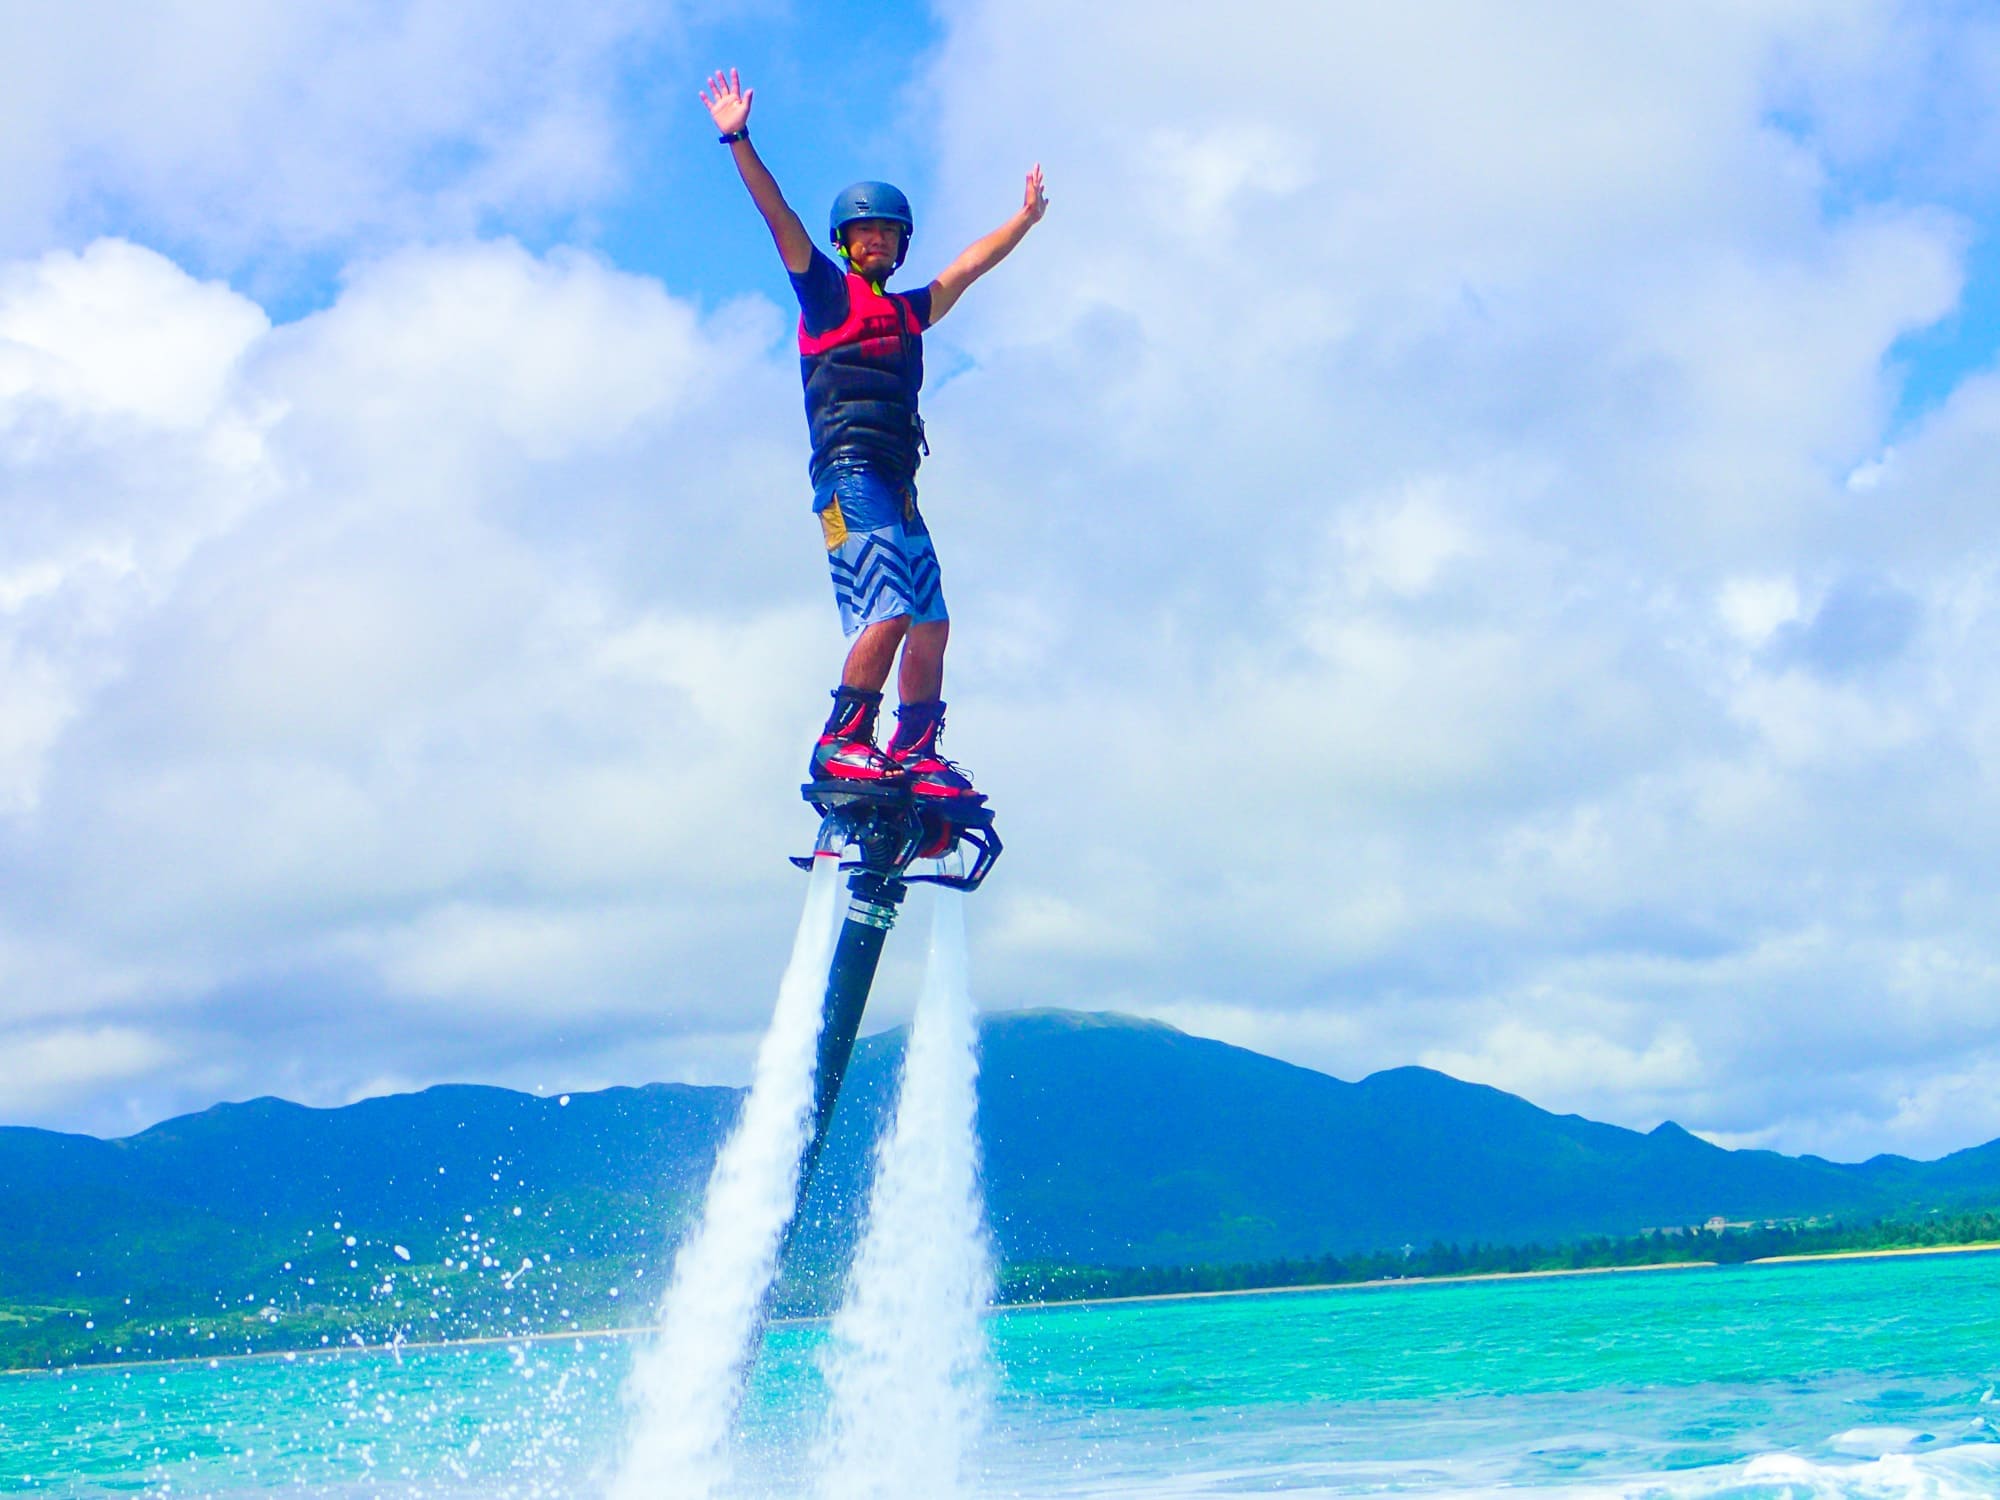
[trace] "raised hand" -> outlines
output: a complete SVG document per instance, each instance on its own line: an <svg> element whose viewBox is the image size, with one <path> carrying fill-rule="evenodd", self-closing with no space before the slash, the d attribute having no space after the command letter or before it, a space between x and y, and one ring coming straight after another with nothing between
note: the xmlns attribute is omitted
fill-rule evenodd
<svg viewBox="0 0 2000 1500"><path fill-rule="evenodd" d="M1027 175L1023 211L1030 225L1038 223L1046 213L1048 202L1044 189L1043 169L1038 162Z"/></svg>
<svg viewBox="0 0 2000 1500"><path fill-rule="evenodd" d="M967 247L931 282L931 318L934 323L952 309L966 288L1006 257L1046 214L1048 204L1041 165L1037 164L1026 176L1022 206L1001 226Z"/></svg>
<svg viewBox="0 0 2000 1500"><path fill-rule="evenodd" d="M742 88L737 70L732 68L726 76L719 69L709 80L708 87L700 91L700 98L711 115L719 133L727 134L746 129L754 91Z"/></svg>

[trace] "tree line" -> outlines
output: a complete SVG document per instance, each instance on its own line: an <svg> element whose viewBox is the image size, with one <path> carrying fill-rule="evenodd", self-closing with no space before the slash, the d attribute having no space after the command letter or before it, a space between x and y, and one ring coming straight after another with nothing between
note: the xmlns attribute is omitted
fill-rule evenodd
<svg viewBox="0 0 2000 1500"><path fill-rule="evenodd" d="M1990 1210L1859 1221L1811 1220L1685 1227L1626 1236L1595 1236L1549 1246L1433 1243L1353 1254L1333 1254L1242 1263L1087 1266L1053 1263L1020 1263L1002 1268L1000 1300L1008 1304L1456 1277L1704 1263L1738 1264L1777 1257L2000 1243L2000 1211Z"/></svg>

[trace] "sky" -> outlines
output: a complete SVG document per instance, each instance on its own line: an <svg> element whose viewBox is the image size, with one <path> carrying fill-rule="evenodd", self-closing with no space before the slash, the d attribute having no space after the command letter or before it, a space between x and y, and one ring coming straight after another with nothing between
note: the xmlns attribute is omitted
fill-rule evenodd
<svg viewBox="0 0 2000 1500"><path fill-rule="evenodd" d="M2000 1136L2000 554L1992 487L2000 419L2000 17L1951 0L1176 5L655 0L303 3L0 1L0 1121L116 1136L221 1100L275 1093L321 1106L451 1080L550 1090L745 1078L804 893L786 861L814 832L794 792L843 652L809 499L788 285L695 94L710 68L734 64L756 90L752 134L809 226L847 180L885 176L911 191L919 279L1013 211L1032 164L1046 168L1050 215L928 338L926 502L954 615L947 747L994 797L1008 853L969 911L981 1003L1144 1014L1351 1079L1413 1062L1636 1129L1670 1119L1730 1147L1931 1157ZM907 1017L921 945L908 935L887 960L870 1024Z"/></svg>

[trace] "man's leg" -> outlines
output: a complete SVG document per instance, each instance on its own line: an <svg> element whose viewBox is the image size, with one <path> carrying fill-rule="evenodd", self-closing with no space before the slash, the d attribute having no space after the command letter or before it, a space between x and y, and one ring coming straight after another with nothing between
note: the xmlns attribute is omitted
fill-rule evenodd
<svg viewBox="0 0 2000 1500"><path fill-rule="evenodd" d="M911 789L921 796L976 802L982 800L964 770L943 757L937 743L943 727L945 705L941 699L943 659L949 633L949 620L941 619L912 624L902 654L899 682L901 700L896 731L887 751L890 757L909 774Z"/></svg>
<svg viewBox="0 0 2000 1500"><path fill-rule="evenodd" d="M911 627L914 593L904 537L904 515L910 503L906 495L869 471L857 469L832 473L816 487L815 499L842 625L851 642L830 717L815 746L811 762L812 779L867 783L900 781L906 773L874 744L883 689Z"/></svg>
<svg viewBox="0 0 2000 1500"><path fill-rule="evenodd" d="M883 686L909 628L908 616L895 616L863 627L856 635L843 669L841 686L834 693L834 707L813 751L809 773L814 781L882 782L899 779L905 772L874 745Z"/></svg>
<svg viewBox="0 0 2000 1500"><path fill-rule="evenodd" d="M847 656L842 675L842 686L879 694L886 683L898 650L911 630L908 615L901 615L865 626L856 636ZM908 654L906 650L903 680L906 685L908 676ZM907 698L908 690L905 684L902 694Z"/></svg>
<svg viewBox="0 0 2000 1500"><path fill-rule="evenodd" d="M908 626L908 636L903 648L898 678L900 701L906 704L934 701L941 698L943 662L949 634L949 620L936 620ZM886 670L875 685L879 688L886 679Z"/></svg>

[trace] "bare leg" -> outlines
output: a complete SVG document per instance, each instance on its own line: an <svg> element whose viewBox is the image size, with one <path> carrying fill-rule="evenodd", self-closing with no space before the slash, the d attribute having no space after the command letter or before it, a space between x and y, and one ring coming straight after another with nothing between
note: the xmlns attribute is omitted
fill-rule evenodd
<svg viewBox="0 0 2000 1500"><path fill-rule="evenodd" d="M964 771L943 758L938 748L938 737L943 728L942 677L949 627L945 620L912 625L902 651L899 678L900 702L895 733L887 751L909 771L911 790L920 798L969 798L968 806L981 800Z"/></svg>
<svg viewBox="0 0 2000 1500"><path fill-rule="evenodd" d="M868 692L880 692L886 683L897 652L910 632L908 616L898 616L868 625L856 636L847 656L842 675L842 685ZM905 680L908 672L906 657Z"/></svg>
<svg viewBox="0 0 2000 1500"><path fill-rule="evenodd" d="M898 681L900 701L904 704L934 702L942 697L943 660L949 635L949 620L910 625L902 654Z"/></svg>

